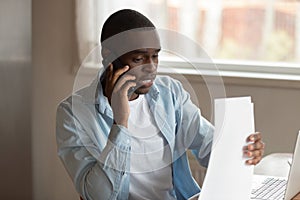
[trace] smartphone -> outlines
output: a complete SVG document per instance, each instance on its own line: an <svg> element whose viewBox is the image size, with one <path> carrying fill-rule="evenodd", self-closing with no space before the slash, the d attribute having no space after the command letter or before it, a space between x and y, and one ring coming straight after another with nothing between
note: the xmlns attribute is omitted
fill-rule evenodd
<svg viewBox="0 0 300 200"><path fill-rule="evenodd" d="M116 59L112 62L113 66L113 72L115 72L115 71L124 67L126 66L122 64L119 58Z"/></svg>
<svg viewBox="0 0 300 200"><path fill-rule="evenodd" d="M115 72L115 71L124 67L125 67L124 63L123 65L119 58L113 57L116 58L112 63L113 65L113 72ZM128 91L128 92L127 96L130 97L133 93L135 91L135 87L131 87ZM104 62L105 67L107 67L109 64L106 59ZM125 71L124 75L126 73ZM120 78L122 75L119 77ZM114 56L113 54L112 56Z"/></svg>

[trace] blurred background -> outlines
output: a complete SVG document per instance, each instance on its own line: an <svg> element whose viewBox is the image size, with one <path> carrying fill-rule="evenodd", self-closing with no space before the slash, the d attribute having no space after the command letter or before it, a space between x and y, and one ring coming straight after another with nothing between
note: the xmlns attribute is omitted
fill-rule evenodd
<svg viewBox="0 0 300 200"><path fill-rule="evenodd" d="M1 162L0 169L2 180L0 184L1 198L12 200L71 200L78 198L71 181L56 154L55 127L56 107L61 100L72 93L76 73L85 57L99 42L99 36L103 22L113 12L122 8L132 8L144 13L160 28L177 31L189 37L203 47L211 58L221 68L227 96L252 96L255 108L255 119L256 129L262 132L267 145L266 154L277 152L292 152L299 127L300 113L300 2L295 0L265 0L261 1L225 0L188 0L184 1L174 0L131 1L101 0L0 0L0 132L1 136L0 149ZM204 81L199 75L187 70L183 75L191 85L203 114L210 119L212 112L210 96ZM94 77L98 69L92 62L89 66L84 66L82 85ZM172 58L161 57L163 64L166 59L181 69L186 66ZM161 72L176 77L173 73ZM190 52L195 50L187 48Z"/></svg>

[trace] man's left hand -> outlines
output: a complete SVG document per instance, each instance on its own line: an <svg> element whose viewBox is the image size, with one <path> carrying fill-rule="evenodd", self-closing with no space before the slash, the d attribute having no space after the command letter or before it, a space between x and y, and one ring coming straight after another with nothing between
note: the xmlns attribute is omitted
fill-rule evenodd
<svg viewBox="0 0 300 200"><path fill-rule="evenodd" d="M244 152L245 156L251 158L245 162L247 163L245 164L254 165L258 164L261 160L264 153L265 144L264 143L262 140L262 138L261 133L257 132L253 134L252 134L247 138L247 142L251 142L249 144L244 147Z"/></svg>

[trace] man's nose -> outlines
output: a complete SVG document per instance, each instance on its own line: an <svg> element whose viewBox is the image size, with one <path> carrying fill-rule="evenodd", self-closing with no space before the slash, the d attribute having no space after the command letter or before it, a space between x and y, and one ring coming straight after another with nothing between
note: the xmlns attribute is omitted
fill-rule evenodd
<svg viewBox="0 0 300 200"><path fill-rule="evenodd" d="M149 61L148 63L143 66L143 71L148 73L152 73L156 71L157 67L157 63L153 62L154 61Z"/></svg>

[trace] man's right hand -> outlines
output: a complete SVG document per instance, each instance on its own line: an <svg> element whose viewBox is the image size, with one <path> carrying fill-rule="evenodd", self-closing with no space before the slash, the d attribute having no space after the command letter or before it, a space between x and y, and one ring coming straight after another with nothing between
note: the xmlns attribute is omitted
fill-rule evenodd
<svg viewBox="0 0 300 200"><path fill-rule="evenodd" d="M114 119L114 123L128 127L128 120L130 112L130 110L128 102L129 101L128 96L128 91L131 87L135 87L136 85L137 84L133 81L137 78L136 77L127 73L129 69L129 66L125 66L122 68L115 71L113 71L113 66L114 65L110 64L107 69L105 80L105 86L104 91L108 99L113 111Z"/></svg>

